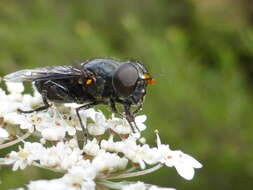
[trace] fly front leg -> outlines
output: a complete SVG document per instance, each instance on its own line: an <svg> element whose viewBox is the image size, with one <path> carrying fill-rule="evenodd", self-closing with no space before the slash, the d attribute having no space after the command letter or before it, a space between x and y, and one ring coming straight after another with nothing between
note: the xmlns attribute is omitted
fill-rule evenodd
<svg viewBox="0 0 253 190"><path fill-rule="evenodd" d="M140 131L135 122L135 119L133 115L130 110L130 105L125 103L124 105L125 113L125 117L129 124L132 130L132 132L135 132L135 128L139 133Z"/></svg>
<svg viewBox="0 0 253 190"><path fill-rule="evenodd" d="M83 132L85 140L86 143L87 141L88 137L89 139L89 134L87 128L85 127L84 126L82 122L82 120L80 116L80 110L85 110L93 107L99 103L97 102L93 102L79 107L77 108L76 109L76 113L79 120L79 122Z"/></svg>
<svg viewBox="0 0 253 190"><path fill-rule="evenodd" d="M110 99L110 106L112 110L112 112L113 112L121 116L122 117L124 117L124 114L121 113L117 110L115 101L112 99Z"/></svg>
<svg viewBox="0 0 253 190"><path fill-rule="evenodd" d="M133 111L133 115L135 115L142 110L143 106L143 104L142 104L138 106L136 110Z"/></svg>

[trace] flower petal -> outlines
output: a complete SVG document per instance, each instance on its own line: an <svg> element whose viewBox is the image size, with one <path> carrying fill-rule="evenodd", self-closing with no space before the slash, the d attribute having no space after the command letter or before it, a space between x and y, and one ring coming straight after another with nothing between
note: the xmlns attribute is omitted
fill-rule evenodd
<svg viewBox="0 0 253 190"><path fill-rule="evenodd" d="M179 175L184 178L188 180L191 180L194 176L194 168L190 165L183 163L185 164L179 164L175 165L175 167Z"/></svg>

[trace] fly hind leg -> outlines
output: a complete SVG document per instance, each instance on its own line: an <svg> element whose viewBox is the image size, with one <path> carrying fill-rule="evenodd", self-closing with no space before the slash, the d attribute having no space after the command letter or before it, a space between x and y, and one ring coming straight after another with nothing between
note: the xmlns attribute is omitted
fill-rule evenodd
<svg viewBox="0 0 253 190"><path fill-rule="evenodd" d="M49 102L48 104L48 100L49 100L57 102L66 102L70 101L71 97L70 97L67 89L63 86L53 81L48 81L44 83L43 82L41 89L41 93L44 105L40 107L33 110L25 111L20 109L17 111L20 111L22 113L30 113L45 110L49 108L50 106ZM40 82L39 80L38 82Z"/></svg>

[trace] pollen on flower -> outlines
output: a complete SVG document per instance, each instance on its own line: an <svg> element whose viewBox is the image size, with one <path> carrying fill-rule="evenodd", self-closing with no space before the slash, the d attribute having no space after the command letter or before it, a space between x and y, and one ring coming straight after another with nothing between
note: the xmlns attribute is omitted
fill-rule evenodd
<svg viewBox="0 0 253 190"><path fill-rule="evenodd" d="M19 151L18 156L21 158L27 158L29 154L30 153L26 150L23 149Z"/></svg>

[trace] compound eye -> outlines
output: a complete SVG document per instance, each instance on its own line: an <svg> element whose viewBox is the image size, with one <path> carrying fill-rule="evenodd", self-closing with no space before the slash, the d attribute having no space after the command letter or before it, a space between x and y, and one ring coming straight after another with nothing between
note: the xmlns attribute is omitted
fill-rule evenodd
<svg viewBox="0 0 253 190"><path fill-rule="evenodd" d="M137 69L130 63L124 63L126 64L122 64L116 71L113 76L113 86L116 92L123 96L128 96L134 91L136 83L139 77Z"/></svg>

